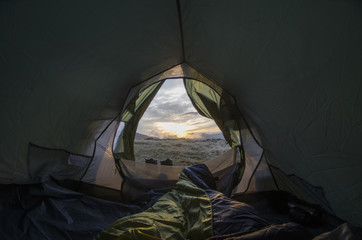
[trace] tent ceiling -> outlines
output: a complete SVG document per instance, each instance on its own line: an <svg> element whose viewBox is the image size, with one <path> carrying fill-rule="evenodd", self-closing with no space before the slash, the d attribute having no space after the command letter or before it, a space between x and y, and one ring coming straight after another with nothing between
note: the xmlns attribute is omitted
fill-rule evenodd
<svg viewBox="0 0 362 240"><path fill-rule="evenodd" d="M361 3L354 1L228 1L182 1L184 36L186 62L207 76L220 82L222 86L235 96L242 111L257 128L271 163L289 173L294 173L306 179L315 185L324 187L327 197L339 215L350 219L357 216L362 219L362 210L358 203L362 201L361 161L362 154L360 150L362 133L362 90L361 86L362 72L362 26ZM358 215L353 208L360 209Z"/></svg>
<svg viewBox="0 0 362 240"><path fill-rule="evenodd" d="M21 182L27 179L26 154L29 141L42 146L66 149L73 152L91 155L93 148L92 142L103 128L120 110L130 87L184 61L217 83L236 97L239 106L252 125L256 126L271 163L289 173L294 173L316 185L324 187L328 198L340 217L362 223L362 162L361 142L362 132L362 96L361 91L362 67L362 4L358 1L202 1L180 0L183 31L184 51L182 46L177 1L95 1L19 1L0 1L0 75L2 86L0 92L1 121L0 130L2 141L0 148L0 182Z"/></svg>
<svg viewBox="0 0 362 240"><path fill-rule="evenodd" d="M0 1L0 19L1 84L1 109L3 118L0 130L3 142L0 148L1 155L0 170L2 181L17 181L21 178L26 178L26 167L25 163L28 141L38 145L56 148L63 148L73 152L91 155L93 150L93 141L102 129L105 121L113 119L119 111L130 87L138 82L181 62L181 44L176 1L137 1L127 2L127 6L121 1L108 1L104 4L97 1L65 1L60 2L48 1Z"/></svg>

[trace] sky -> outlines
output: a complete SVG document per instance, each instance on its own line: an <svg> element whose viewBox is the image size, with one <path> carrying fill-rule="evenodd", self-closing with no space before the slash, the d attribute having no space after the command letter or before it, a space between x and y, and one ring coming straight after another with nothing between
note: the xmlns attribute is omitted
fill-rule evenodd
<svg viewBox="0 0 362 240"><path fill-rule="evenodd" d="M163 138L196 138L205 137L210 134L217 134L221 132L213 120L204 117L197 113L196 109L193 106L185 90L182 79L170 79L165 81L153 100L140 120L137 131L139 133L154 137Z"/></svg>

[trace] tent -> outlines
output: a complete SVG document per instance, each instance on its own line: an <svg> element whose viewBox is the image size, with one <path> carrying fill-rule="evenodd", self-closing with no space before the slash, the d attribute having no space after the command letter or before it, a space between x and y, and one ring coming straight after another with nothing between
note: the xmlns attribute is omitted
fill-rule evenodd
<svg viewBox="0 0 362 240"><path fill-rule="evenodd" d="M10 186L25 186L44 182L51 178L76 182L98 196L117 195L120 190L131 193L117 168L112 150L113 139L121 117L133 96L137 96L152 83L175 77L214 83L232 97L228 105L241 112L232 117L239 129L243 156L238 164L238 182L232 183L232 194L274 189L290 192L302 199L322 206L330 213L356 226L362 227L362 153L361 149L362 125L362 26L361 3L357 1L236 1L145 0L127 1L50 1L38 0L28 1L17 0L13 1L0 1L1 107L0 182L5 190ZM128 169L136 168L131 161Z"/></svg>

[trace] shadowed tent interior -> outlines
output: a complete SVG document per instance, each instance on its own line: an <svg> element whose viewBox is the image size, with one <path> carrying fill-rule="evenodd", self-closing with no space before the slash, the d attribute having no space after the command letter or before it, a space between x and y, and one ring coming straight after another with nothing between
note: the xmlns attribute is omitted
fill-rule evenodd
<svg viewBox="0 0 362 240"><path fill-rule="evenodd" d="M1 210L2 224L0 234L11 239L52 239L52 233L63 239L78 237L94 237L119 218L148 209L160 197L167 193L168 198L177 198L174 187L194 189L200 187L183 167L151 165L134 161L133 144L138 122L165 79L182 78L189 97L198 112L214 120L233 149L219 157L205 162L206 170L202 167L196 170L195 176L204 176L202 187L213 202L217 197L207 189L212 189L234 197L269 191L283 191L309 203L316 204L327 213L358 227L362 227L362 16L362 3L358 1L283 1L236 1L147 0L123 1L86 1L0 0L0 78L1 133L0 156ZM118 139L114 140L118 126L122 121L126 125ZM92 224L85 224L85 219L67 215L67 211L75 211L77 216L86 216ZM62 217L66 224L56 224L50 220ZM47 212L50 205L58 212ZM207 182L208 176L213 176L213 183ZM187 177L196 184L185 183ZM47 195L49 202L41 203ZM129 202L140 202L132 207ZM40 212L30 210L37 206ZM118 211L118 215L106 215Z"/></svg>

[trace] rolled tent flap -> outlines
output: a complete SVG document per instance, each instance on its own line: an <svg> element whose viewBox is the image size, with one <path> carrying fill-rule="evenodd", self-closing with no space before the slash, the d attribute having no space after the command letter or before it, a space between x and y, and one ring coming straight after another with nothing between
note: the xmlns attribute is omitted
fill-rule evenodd
<svg viewBox="0 0 362 240"><path fill-rule="evenodd" d="M114 155L117 160L121 158L130 160L134 160L134 140L137 128L139 121L156 94L161 87L164 81L164 80L155 83L148 87L144 90L131 102L123 113L121 117L120 121L125 123L124 129L119 136L114 147Z"/></svg>
<svg viewBox="0 0 362 240"><path fill-rule="evenodd" d="M169 174L170 167L160 166L149 166L145 163L135 162L134 151L134 141L138 123L165 80L175 78L183 78L185 87L191 101L196 109L201 115L214 120L222 132L226 140L230 146L234 147L235 152L240 152L229 159L233 159L232 163L218 172L221 181L225 179L226 174L231 180L230 186L227 191L229 196L234 187L239 183L244 167L244 153L239 151L243 150L242 146L241 133L239 129L238 121L242 119L233 97L225 92L221 87L186 64L181 64L144 82L139 85L133 87L130 91L122 114L118 121L124 123L124 127L121 133L116 135L113 148L116 165L123 178L122 189L123 196L127 199L134 201L144 195L140 189L149 190L157 188L168 189L175 184L175 181ZM149 171L154 167L156 171L156 176L149 176ZM178 168L177 176L183 167ZM146 171L148 176L142 174ZM118 131L122 130L121 124ZM165 169L160 172L160 167ZM137 185L139 189L134 189ZM237 155L239 159L234 158Z"/></svg>
<svg viewBox="0 0 362 240"><path fill-rule="evenodd" d="M163 73L158 75L139 85L134 87L129 94L130 100L126 100L127 104L120 119L120 121L125 123L125 127L115 142L114 149L115 158L122 159L134 160L134 151L133 144L135 135L139 121L162 85L167 78L184 78L184 84L191 101L195 108L201 115L214 120L222 132L226 140L231 147L239 147L242 145L241 140L240 128L238 123L242 117L233 97L227 93L219 86L186 64L181 64Z"/></svg>
<svg viewBox="0 0 362 240"><path fill-rule="evenodd" d="M209 86L207 83L212 81L197 81L192 79L184 78L184 85L193 105L198 112L203 116L213 119L221 131L225 139L231 147L237 147L240 151L244 151L242 146L241 133L237 121L241 119L240 113L232 96L227 93L215 84ZM235 165L236 168L234 173L232 174L234 179L231 184L232 188L230 190L237 185L240 181L245 164L244 156L244 152L241 152L240 157L241 163Z"/></svg>
<svg viewBox="0 0 362 240"><path fill-rule="evenodd" d="M241 141L240 130L237 123L236 119L238 119L237 115L238 111L235 103L232 97L226 93L219 87L215 87L213 88L202 82L191 79L185 78L184 81L184 85L193 105L198 112L203 116L213 119L222 132L226 140L231 147L241 146Z"/></svg>

